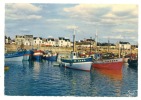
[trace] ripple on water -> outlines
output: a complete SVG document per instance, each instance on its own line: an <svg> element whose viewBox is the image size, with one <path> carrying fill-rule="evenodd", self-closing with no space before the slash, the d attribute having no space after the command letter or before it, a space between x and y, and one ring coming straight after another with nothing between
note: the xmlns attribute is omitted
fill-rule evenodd
<svg viewBox="0 0 141 100"><path fill-rule="evenodd" d="M137 96L137 91L138 79L137 70L130 68L127 66L123 66L123 68L121 72L116 72L104 70L97 70L95 69L90 72L81 71L72 69L68 69L63 67L53 67L53 62L44 61L42 62L5 62L5 65L9 66L9 70L5 72L5 95L27 95L34 96L32 95L39 96L99 96L101 97L106 96L110 97L112 96L116 97L125 96Z"/></svg>

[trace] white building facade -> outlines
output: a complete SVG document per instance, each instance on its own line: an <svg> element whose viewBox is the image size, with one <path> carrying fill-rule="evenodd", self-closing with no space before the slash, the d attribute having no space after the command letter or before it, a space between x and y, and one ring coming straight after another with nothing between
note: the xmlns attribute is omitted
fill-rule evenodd
<svg viewBox="0 0 141 100"><path fill-rule="evenodd" d="M33 35L24 35L24 40L23 44L26 45L31 45L29 46L33 45Z"/></svg>
<svg viewBox="0 0 141 100"><path fill-rule="evenodd" d="M66 39L63 37L59 37L58 44L59 47L71 47L71 44L70 39Z"/></svg>
<svg viewBox="0 0 141 100"><path fill-rule="evenodd" d="M42 44L42 38L40 37L34 37L33 40L33 45L38 45L38 46Z"/></svg>
<svg viewBox="0 0 141 100"><path fill-rule="evenodd" d="M116 47L122 49L131 49L131 44L128 42L120 42L116 44Z"/></svg>
<svg viewBox="0 0 141 100"><path fill-rule="evenodd" d="M18 35L16 35L15 38L15 44L19 45L24 44L24 36Z"/></svg>
<svg viewBox="0 0 141 100"><path fill-rule="evenodd" d="M47 41L47 45L50 46L56 46L56 42L54 38L48 38Z"/></svg>

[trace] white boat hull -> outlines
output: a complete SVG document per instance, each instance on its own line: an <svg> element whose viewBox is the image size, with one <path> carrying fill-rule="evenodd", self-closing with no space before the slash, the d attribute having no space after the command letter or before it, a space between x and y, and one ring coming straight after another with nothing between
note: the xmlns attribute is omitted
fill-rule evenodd
<svg viewBox="0 0 141 100"><path fill-rule="evenodd" d="M72 64L68 63L62 62L62 65L65 67L75 69L87 71L90 71L91 70L92 62L84 62L74 63L70 63Z"/></svg>
<svg viewBox="0 0 141 100"><path fill-rule="evenodd" d="M23 56L18 56L20 57L17 57L5 58L5 61L22 61L23 60Z"/></svg>

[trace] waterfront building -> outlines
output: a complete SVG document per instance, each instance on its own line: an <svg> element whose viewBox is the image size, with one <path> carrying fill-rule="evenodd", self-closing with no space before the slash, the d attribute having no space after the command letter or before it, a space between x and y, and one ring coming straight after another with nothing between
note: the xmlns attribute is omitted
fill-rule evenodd
<svg viewBox="0 0 141 100"><path fill-rule="evenodd" d="M65 39L64 45L67 47L70 47L71 45L70 39Z"/></svg>
<svg viewBox="0 0 141 100"><path fill-rule="evenodd" d="M115 47L122 49L131 49L131 44L128 42L121 42L121 41L115 45L117 46Z"/></svg>
<svg viewBox="0 0 141 100"><path fill-rule="evenodd" d="M12 41L10 37L5 36L5 44L11 44Z"/></svg>
<svg viewBox="0 0 141 100"><path fill-rule="evenodd" d="M58 40L59 47L63 47L64 41L65 38L63 37L59 37L59 42Z"/></svg>
<svg viewBox="0 0 141 100"><path fill-rule="evenodd" d="M76 43L77 46L82 49L83 47L88 48L97 46L96 45L96 43L94 39L83 39L85 40L80 40L77 42Z"/></svg>
<svg viewBox="0 0 141 100"><path fill-rule="evenodd" d="M24 35L24 40L23 44L26 45L31 45L29 46L33 45L33 35Z"/></svg>
<svg viewBox="0 0 141 100"><path fill-rule="evenodd" d="M47 39L46 38L42 38L42 46L46 46L47 44Z"/></svg>
<svg viewBox="0 0 141 100"><path fill-rule="evenodd" d="M11 44L15 44L15 40L11 40Z"/></svg>
<svg viewBox="0 0 141 100"><path fill-rule="evenodd" d="M42 44L42 38L40 37L34 37L33 40L33 45L37 45L38 46Z"/></svg>
<svg viewBox="0 0 141 100"><path fill-rule="evenodd" d="M58 47L59 47L59 39L55 39L55 46Z"/></svg>
<svg viewBox="0 0 141 100"><path fill-rule="evenodd" d="M59 37L58 43L59 47L70 47L71 45L70 39L66 39L63 37Z"/></svg>
<svg viewBox="0 0 141 100"><path fill-rule="evenodd" d="M18 45L25 44L23 43L24 41L24 36L18 35L16 35L15 38L15 44Z"/></svg>
<svg viewBox="0 0 141 100"><path fill-rule="evenodd" d="M47 45L50 46L56 46L56 43L54 38L48 38L47 41Z"/></svg>

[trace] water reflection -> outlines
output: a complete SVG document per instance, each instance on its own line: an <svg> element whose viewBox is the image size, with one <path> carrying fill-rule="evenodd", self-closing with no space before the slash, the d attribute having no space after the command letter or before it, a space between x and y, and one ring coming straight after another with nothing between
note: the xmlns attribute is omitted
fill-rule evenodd
<svg viewBox="0 0 141 100"><path fill-rule="evenodd" d="M33 66L33 77L35 80L39 79L40 67L40 62L38 62L34 61L33 64L34 68Z"/></svg>
<svg viewBox="0 0 141 100"><path fill-rule="evenodd" d="M94 89L90 92L93 92L93 95L102 96L100 95L107 96L121 96L122 93L121 92L122 88L121 88L123 84L123 77L122 70L112 70L102 69L98 69L94 68L93 70L92 68L91 75L91 82L92 86L90 86Z"/></svg>
<svg viewBox="0 0 141 100"><path fill-rule="evenodd" d="M113 70L99 69L94 69L97 71L101 74L109 78L110 79L117 81L123 80L122 79L122 70Z"/></svg>
<svg viewBox="0 0 141 100"><path fill-rule="evenodd" d="M87 93L90 87L90 81L91 83L90 78L90 73L88 72L78 70L70 69L62 67L60 67L61 76L64 80L65 82L65 80L68 81L70 87L71 87L69 91L68 90L68 95L75 95L75 96L79 95L88 96Z"/></svg>
<svg viewBox="0 0 141 100"><path fill-rule="evenodd" d="M130 89L130 92L134 91L132 90L137 90L137 70L130 68L127 63L124 65L122 70L110 70L96 69L92 69L91 72L87 72L78 70L70 69L62 67L52 66L57 62L41 61L43 62L30 61L32 62L26 61L22 62L6 62L6 65L9 66L9 70L5 74L5 94L10 95L36 95L44 96L42 95L49 96L109 96L126 96L126 95Z"/></svg>

